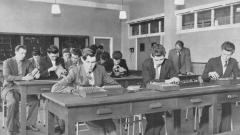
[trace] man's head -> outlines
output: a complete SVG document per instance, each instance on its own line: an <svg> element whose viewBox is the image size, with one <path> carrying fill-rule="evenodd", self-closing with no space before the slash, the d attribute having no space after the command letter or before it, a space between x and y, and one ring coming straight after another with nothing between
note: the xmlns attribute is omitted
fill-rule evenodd
<svg viewBox="0 0 240 135"><path fill-rule="evenodd" d="M47 53L49 57L52 61L55 61L59 55L59 48L58 50L57 46L53 45L49 45L51 46L47 49Z"/></svg>
<svg viewBox="0 0 240 135"><path fill-rule="evenodd" d="M71 55L70 54L70 49L68 48L64 48L62 51L63 58L66 62L69 58L70 60Z"/></svg>
<svg viewBox="0 0 240 135"><path fill-rule="evenodd" d="M40 56L41 54L39 49L33 49L32 56L33 54L33 58L34 60L39 62L40 60Z"/></svg>
<svg viewBox="0 0 240 135"><path fill-rule="evenodd" d="M166 52L164 46L159 44L157 44L155 48L153 48L152 56L154 63L156 66L160 66L164 61Z"/></svg>
<svg viewBox="0 0 240 135"><path fill-rule="evenodd" d="M103 63L110 59L110 54L107 52L103 52L100 56L100 61L102 65Z"/></svg>
<svg viewBox="0 0 240 135"><path fill-rule="evenodd" d="M119 51L114 51L112 56L114 61L114 65L119 65L120 61L122 58L122 53Z"/></svg>
<svg viewBox="0 0 240 135"><path fill-rule="evenodd" d="M179 51L184 47L184 43L182 41L178 40L175 44L175 48Z"/></svg>
<svg viewBox="0 0 240 135"><path fill-rule="evenodd" d="M80 50L76 48L72 48L74 49L71 49L70 54L71 52L71 61L74 63L72 64L76 64L80 59L80 58L82 55Z"/></svg>
<svg viewBox="0 0 240 135"><path fill-rule="evenodd" d="M92 72L96 65L97 61L96 62L96 57L94 51L89 48L85 48L84 50L83 48L82 61L84 66L86 70L86 72Z"/></svg>
<svg viewBox="0 0 240 135"><path fill-rule="evenodd" d="M224 61L228 61L232 55L235 51L235 45L232 43L228 41L224 42L221 46L222 52L221 51L221 56Z"/></svg>
<svg viewBox="0 0 240 135"><path fill-rule="evenodd" d="M17 45L15 48L15 56L16 60L20 61L24 59L26 55L27 52L26 47L25 45Z"/></svg>

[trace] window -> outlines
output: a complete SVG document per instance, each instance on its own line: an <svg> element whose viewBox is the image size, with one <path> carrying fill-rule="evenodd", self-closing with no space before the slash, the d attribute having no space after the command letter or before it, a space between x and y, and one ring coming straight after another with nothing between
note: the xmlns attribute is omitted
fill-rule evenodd
<svg viewBox="0 0 240 135"><path fill-rule="evenodd" d="M233 23L240 23L240 4L236 5L234 5L233 10Z"/></svg>
<svg viewBox="0 0 240 135"><path fill-rule="evenodd" d="M141 34L148 34L148 22L143 22L139 25L141 25Z"/></svg>
<svg viewBox="0 0 240 135"><path fill-rule="evenodd" d="M223 25L230 24L230 6L226 7L224 7L215 9L215 17L214 21L215 19L214 24L215 26L219 25Z"/></svg>
<svg viewBox="0 0 240 135"><path fill-rule="evenodd" d="M150 23L150 33L158 33L159 31L159 20L152 20Z"/></svg>
<svg viewBox="0 0 240 135"><path fill-rule="evenodd" d="M130 26L132 29L132 35L134 36L135 35L139 35L139 24L130 24Z"/></svg>
<svg viewBox="0 0 240 135"><path fill-rule="evenodd" d="M192 13L188 14L182 15L182 29L184 30L189 29L193 29L194 27L194 13Z"/></svg>
<svg viewBox="0 0 240 135"><path fill-rule="evenodd" d="M198 12L198 16L197 20L198 28L209 27L211 26L211 10L206 10L208 11L204 11Z"/></svg>
<svg viewBox="0 0 240 135"><path fill-rule="evenodd" d="M160 19L161 25L161 32L164 32L164 18L162 18Z"/></svg>

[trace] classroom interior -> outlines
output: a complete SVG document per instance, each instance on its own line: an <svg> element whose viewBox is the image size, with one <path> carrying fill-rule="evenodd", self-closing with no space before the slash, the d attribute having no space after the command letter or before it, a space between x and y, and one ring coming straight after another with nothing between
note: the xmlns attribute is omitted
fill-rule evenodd
<svg viewBox="0 0 240 135"><path fill-rule="evenodd" d="M61 52L63 48L73 47L82 49L93 44L102 44L105 50L111 54L116 50L121 51L129 69L133 71L142 71L142 63L150 56L153 44L162 44L165 48L168 56L169 50L174 48L177 40L183 41L185 46L191 50L192 72L197 75L201 75L208 60L213 57L219 56L221 52L221 44L226 41L234 43L236 47L235 52L232 57L240 62L240 49L238 45L240 44L240 0L179 0L181 5L176 3L177 0L0 0L0 69L2 73L2 62L10 57L14 56L14 48L21 43L27 46L27 58L31 58L31 53L34 48L39 48L46 56L46 49L52 44L56 45ZM194 110L189 109L188 114L186 109L181 112L181 122L182 128L179 134L188 135L196 135L195 126ZM233 108L232 125L232 131L227 133L219 133L219 135L234 135L240 134L240 108L237 102L232 103ZM41 132L27 132L31 135L46 135L44 110L41 103L38 119L38 126ZM139 135L138 127L139 121L134 124L130 124L130 128L122 126L122 134L132 134ZM60 5L60 13L55 15L51 9L54 3ZM3 113L3 105L0 108L0 117L1 125L4 120ZM0 135L6 135L6 128L0 127ZM126 14L126 18L121 18L119 14L121 10ZM86 131L77 133L85 135L90 134ZM143 118L142 125L147 124ZM116 125L119 125L119 121L115 120ZM164 129L161 134L167 134ZM3 81L3 77L1 73L1 80Z"/></svg>

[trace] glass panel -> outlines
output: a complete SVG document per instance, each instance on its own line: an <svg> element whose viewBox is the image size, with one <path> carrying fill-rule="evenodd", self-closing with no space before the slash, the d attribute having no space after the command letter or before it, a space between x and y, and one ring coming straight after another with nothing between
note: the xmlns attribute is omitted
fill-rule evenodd
<svg viewBox="0 0 240 135"><path fill-rule="evenodd" d="M130 24L130 26L132 30L132 36L137 35L139 35L139 24Z"/></svg>
<svg viewBox="0 0 240 135"><path fill-rule="evenodd" d="M209 27L211 26L211 10L206 10L208 11L204 11L198 12L198 28Z"/></svg>
<svg viewBox="0 0 240 135"><path fill-rule="evenodd" d="M161 25L161 32L164 32L164 18L162 18L160 19Z"/></svg>
<svg viewBox="0 0 240 135"><path fill-rule="evenodd" d="M230 6L226 7L224 7L216 9L215 10L215 23L214 21L215 25L214 23L215 26L219 25L223 25L230 24Z"/></svg>
<svg viewBox="0 0 240 135"><path fill-rule="evenodd" d="M240 23L240 4L236 5L234 5L233 10L233 15L234 19L233 17L233 23Z"/></svg>
<svg viewBox="0 0 240 135"><path fill-rule="evenodd" d="M143 22L139 25L141 25L141 34L148 34L148 22Z"/></svg>
<svg viewBox="0 0 240 135"><path fill-rule="evenodd" d="M189 29L193 29L194 27L194 13L190 13L192 14L186 14L182 16L182 29L184 30Z"/></svg>
<svg viewBox="0 0 240 135"><path fill-rule="evenodd" d="M150 29L151 27L150 32L153 33L158 33L159 31L159 20L152 20L150 23Z"/></svg>

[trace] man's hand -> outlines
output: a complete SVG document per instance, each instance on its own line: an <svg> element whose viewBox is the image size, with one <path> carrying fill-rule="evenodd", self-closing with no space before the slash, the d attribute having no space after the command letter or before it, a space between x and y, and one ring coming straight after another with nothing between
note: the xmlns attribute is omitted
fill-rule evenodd
<svg viewBox="0 0 240 135"><path fill-rule="evenodd" d="M185 74L190 75L194 75L194 73L192 72L188 72Z"/></svg>
<svg viewBox="0 0 240 135"><path fill-rule="evenodd" d="M119 71L122 73L126 71L126 69L122 67L119 67Z"/></svg>
<svg viewBox="0 0 240 135"><path fill-rule="evenodd" d="M55 71L57 70L57 66L53 66L49 68L48 71L48 72Z"/></svg>
<svg viewBox="0 0 240 135"><path fill-rule="evenodd" d="M211 79L216 80L220 78L218 77L220 77L218 73L214 71L215 72L209 72L208 75Z"/></svg>
<svg viewBox="0 0 240 135"><path fill-rule="evenodd" d="M35 79L39 79L40 77L40 72L38 70L38 74L37 72L34 77Z"/></svg>
<svg viewBox="0 0 240 135"><path fill-rule="evenodd" d="M22 77L22 80L29 81L29 80L33 80L35 78L30 74L25 75L27 76Z"/></svg>

